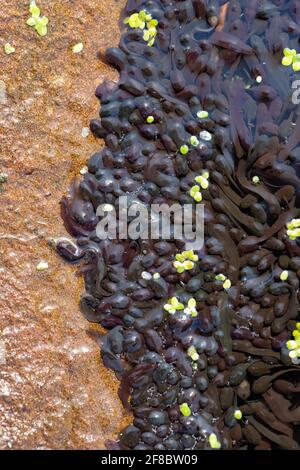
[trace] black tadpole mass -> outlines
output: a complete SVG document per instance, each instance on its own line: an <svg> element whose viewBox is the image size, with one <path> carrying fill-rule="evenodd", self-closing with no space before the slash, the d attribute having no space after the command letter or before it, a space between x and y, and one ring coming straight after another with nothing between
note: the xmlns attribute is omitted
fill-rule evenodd
<svg viewBox="0 0 300 470"><path fill-rule="evenodd" d="M300 366L291 360L286 345L299 320L300 239L290 240L285 225L298 216L300 203L300 106L292 101L293 83L300 75L281 63L285 47L299 51L300 5L299 0L148 0L128 0L122 19L142 10L158 21L154 44L149 48L141 29L125 25L119 47L106 50L106 60L120 72L119 83L103 82L95 92L101 103L100 118L90 122L94 135L105 140L106 146L89 159L87 174L75 181L62 203L62 212L66 227L77 243L60 241L56 249L67 261L80 262L86 290L81 299L81 310L89 321L100 323L108 332L103 336L101 353L104 364L115 371L120 381L119 396L124 406L132 411L133 422L123 430L116 442L107 442L107 447L117 449L211 449L220 443L222 449L300 449ZM148 206L154 203L197 204L189 193L196 176L209 172L209 185L202 193L205 210L205 242L192 269L179 274L173 265L175 255L184 251L184 240L101 240L96 236L97 208L102 203L117 205L119 196L130 196ZM167 312L163 307L173 296L186 306L190 298L196 299L197 316ZM226 290L216 277L220 273L232 283ZM199 146L189 145L192 134L199 139ZM179 150L185 144L189 151L184 156ZM208 111L208 117L198 117L197 112ZM286 279L279 278L283 270L289 272ZM195 349L193 357L187 352L192 345Z"/></svg>

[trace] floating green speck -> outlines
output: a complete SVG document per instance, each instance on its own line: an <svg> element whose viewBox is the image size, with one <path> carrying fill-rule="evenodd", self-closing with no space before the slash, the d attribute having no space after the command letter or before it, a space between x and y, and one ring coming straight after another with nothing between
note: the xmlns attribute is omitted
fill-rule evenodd
<svg viewBox="0 0 300 470"><path fill-rule="evenodd" d="M185 144L180 147L180 152L182 155L186 155L188 153L189 149L187 145Z"/></svg>
<svg viewBox="0 0 300 470"><path fill-rule="evenodd" d="M187 403L183 403L179 406L181 414L186 417L190 416L191 415L191 411L190 408Z"/></svg>
<svg viewBox="0 0 300 470"><path fill-rule="evenodd" d="M209 443L212 449L220 449L221 447L221 443L219 442L215 433L211 433L209 437Z"/></svg>
<svg viewBox="0 0 300 470"><path fill-rule="evenodd" d="M82 130L81 134L83 138L84 137L85 138L89 136L90 132L89 128L88 127L84 127Z"/></svg>
<svg viewBox="0 0 300 470"><path fill-rule="evenodd" d="M30 17L26 22L27 25L32 27L36 25L36 20L32 17Z"/></svg>
<svg viewBox="0 0 300 470"><path fill-rule="evenodd" d="M149 14L144 10L139 11L141 12L136 12L132 14L124 19L124 24L129 25L131 28L143 30L143 40L146 41L149 47L153 46L157 32L157 28L158 22L157 20L152 18L151 14Z"/></svg>
<svg viewBox="0 0 300 470"><path fill-rule="evenodd" d="M37 24L35 30L36 28L37 33L41 36L45 36L47 33L47 27L41 24Z"/></svg>
<svg viewBox="0 0 300 470"><path fill-rule="evenodd" d="M82 52L83 48L84 47L82 42L80 42L74 45L72 51L73 49L73 53L77 53L75 54Z"/></svg>
<svg viewBox="0 0 300 470"><path fill-rule="evenodd" d="M237 420L241 420L243 415L242 414L241 410L240 409L236 409L234 413L234 418Z"/></svg>
<svg viewBox="0 0 300 470"><path fill-rule="evenodd" d="M15 52L15 48L9 43L6 43L4 46L4 50L7 55L9 55Z"/></svg>
<svg viewBox="0 0 300 470"><path fill-rule="evenodd" d="M283 52L284 53L284 57L282 59L282 65L286 66L287 67L291 65L294 72L296 72L300 71L300 54L294 49L285 48Z"/></svg>
<svg viewBox="0 0 300 470"><path fill-rule="evenodd" d="M43 261L40 261L38 265L37 264L36 268L38 271L42 271L48 269L48 267L49 267L47 262Z"/></svg>
<svg viewBox="0 0 300 470"><path fill-rule="evenodd" d="M287 281L289 273L287 270L285 270L281 272L280 275L280 280L283 281Z"/></svg>
<svg viewBox="0 0 300 470"><path fill-rule="evenodd" d="M226 290L230 288L231 286L231 281L228 279L226 279L223 284L223 288Z"/></svg>
<svg viewBox="0 0 300 470"><path fill-rule="evenodd" d="M33 18L38 18L40 15L40 10L37 6L35 0L31 0L30 3L29 10L32 15Z"/></svg>
<svg viewBox="0 0 300 470"><path fill-rule="evenodd" d="M154 122L154 117L151 115L150 114L147 118L147 123L150 124Z"/></svg>
<svg viewBox="0 0 300 470"><path fill-rule="evenodd" d="M40 10L37 6L34 0L30 2L29 10L31 14L31 17L27 19L26 24L31 27L34 27L37 32L40 36L44 36L46 35L48 31L47 26L49 22L48 18L46 16L40 17Z"/></svg>
<svg viewBox="0 0 300 470"><path fill-rule="evenodd" d="M199 145L199 142L196 136L191 136L190 138L190 142L192 146L196 146L195 147Z"/></svg>
<svg viewBox="0 0 300 470"><path fill-rule="evenodd" d="M200 119L204 119L208 118L209 115L207 111L201 110L197 112L197 117Z"/></svg>

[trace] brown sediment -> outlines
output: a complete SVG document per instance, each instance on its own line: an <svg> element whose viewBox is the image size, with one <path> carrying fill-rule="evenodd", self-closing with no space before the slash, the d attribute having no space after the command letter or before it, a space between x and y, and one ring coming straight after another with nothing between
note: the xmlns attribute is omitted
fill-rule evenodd
<svg viewBox="0 0 300 470"><path fill-rule="evenodd" d="M263 424L273 383L278 380L290 382L292 389L299 373L297 352L290 354L288 339L300 331L297 319L299 308L299 243L288 239L285 225L299 213L299 177L296 169L299 153L287 153L289 131L284 124L287 110L275 116L263 101L279 99L273 106L281 108L287 96L275 75L285 73L285 89L291 88L292 70L284 71L281 62L283 43L274 55L273 41L285 27L285 23L272 21L274 11L286 8L282 3L274 6L231 1L223 32L212 32L211 24L223 0L206 2L207 11L202 0L157 0L153 2L127 0L125 16L144 7L157 20L158 30L153 49L146 45L141 31L124 30L119 47L107 49L106 60L120 71L120 79L116 87L99 84L96 93L102 104L100 118L90 122L95 136L105 138L106 148L90 157L87 173L71 187L69 195L62 200L63 217L68 231L77 240L57 243L58 252L71 262L80 262L85 281L86 292L81 296L81 310L89 321L98 322L109 331L104 335L101 352L104 364L115 371L120 381L119 393L125 408L131 406L134 420L121 432L119 442L108 440L107 447L138 450L193 449L200 450L215 447L207 437L219 436L221 449L299 449L296 411L287 418L268 407L273 419L271 428L288 435L282 439ZM202 169L211 180L204 189L205 218L204 247L197 250L196 262L184 272L174 264L174 255L183 248L184 240L103 240L95 229L98 221L97 208L103 203L117 205L121 194L146 203L178 201L183 205L189 200ZM282 383L272 396L273 405L293 409L298 405ZM297 14L300 23L300 12L291 0L289 12ZM263 135L265 121L270 123L271 135ZM197 116L200 109L207 109L208 119ZM298 112L294 108L289 122L294 122ZM197 134L205 143L193 144ZM255 409L258 419L248 420ZM297 37L290 37L290 45L296 44ZM250 407L259 402L260 409ZM190 311L193 303L197 311Z"/></svg>
<svg viewBox="0 0 300 470"><path fill-rule="evenodd" d="M95 86L106 78L117 80L117 72L97 59L96 51L118 43L119 37L118 21L123 1L106 0L64 1L37 1L42 13L50 18L48 34L42 38L31 28L25 25L28 15L28 1L13 0L0 11L1 42L0 47L1 91L0 116L1 147L0 172L7 174L7 182L1 185L0 280L0 449L81 449L104 448L104 439L113 439L118 429L124 428L128 420L117 395L117 382L112 372L104 367L100 359L98 343L87 332L88 327L79 310L78 300L83 281L75 276L73 266L68 266L56 255L48 244L48 239L64 234L58 203L69 184L71 178L85 165L87 157L100 147L91 135L86 138L81 136L81 131L97 113L98 103L94 95ZM17 49L13 55L6 56L2 48L7 41ZM85 49L79 54L72 53L72 45L82 41ZM35 268L40 261L46 261L50 268L39 272Z"/></svg>

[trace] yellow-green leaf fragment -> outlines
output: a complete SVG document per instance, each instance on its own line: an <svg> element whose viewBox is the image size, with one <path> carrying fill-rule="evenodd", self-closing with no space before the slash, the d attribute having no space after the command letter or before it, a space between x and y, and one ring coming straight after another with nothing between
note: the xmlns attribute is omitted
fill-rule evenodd
<svg viewBox="0 0 300 470"><path fill-rule="evenodd" d="M209 437L209 443L212 449L220 449L221 447L221 443L219 442L215 433L211 433Z"/></svg>
<svg viewBox="0 0 300 470"><path fill-rule="evenodd" d="M158 25L158 21L155 19L150 20L147 24L147 26L150 30L150 28L154 28Z"/></svg>
<svg viewBox="0 0 300 470"><path fill-rule="evenodd" d="M143 37L144 41L149 41L150 39L150 32L147 30L146 29L143 33Z"/></svg>
<svg viewBox="0 0 300 470"><path fill-rule="evenodd" d="M77 53L75 54L82 52L82 51L84 47L82 42L78 42L80 43L75 44L72 49L73 53Z"/></svg>
<svg viewBox="0 0 300 470"><path fill-rule="evenodd" d="M230 288L231 286L231 281L228 279L226 279L223 284L223 288L226 290Z"/></svg>
<svg viewBox="0 0 300 470"><path fill-rule="evenodd" d="M196 202L201 202L202 200L202 194L199 186L196 185L191 188L189 193L191 197L193 197Z"/></svg>
<svg viewBox="0 0 300 470"><path fill-rule="evenodd" d="M46 16L40 17L40 10L38 6L37 8L36 2L32 0L30 3L29 10L32 16L31 17L27 19L26 24L29 26L34 27L37 32L40 36L44 36L46 35L48 31L47 26L49 22L48 18Z"/></svg>
<svg viewBox="0 0 300 470"><path fill-rule="evenodd" d="M30 17L26 22L26 24L32 27L36 25L36 19L32 17Z"/></svg>
<svg viewBox="0 0 300 470"><path fill-rule="evenodd" d="M200 191L198 192L194 195L194 200L197 202L201 202L202 200L202 194Z"/></svg>
<svg viewBox="0 0 300 470"><path fill-rule="evenodd" d="M44 16L38 20L39 24L46 26L48 25L49 21L49 19L45 16Z"/></svg>
<svg viewBox="0 0 300 470"><path fill-rule="evenodd" d="M154 122L154 117L151 115L150 114L147 118L147 123L150 124Z"/></svg>
<svg viewBox="0 0 300 470"><path fill-rule="evenodd" d="M290 66L291 65L293 60L292 57L283 57L282 61L282 65L286 66Z"/></svg>
<svg viewBox="0 0 300 470"><path fill-rule="evenodd" d="M199 314L198 313L196 309L196 300L194 298L190 298L188 302L188 305L184 310L185 313L193 317L195 317Z"/></svg>
<svg viewBox="0 0 300 470"><path fill-rule="evenodd" d="M128 22L130 27L133 28L138 28L141 22L141 21L139 17L138 13L133 13L129 18L129 22Z"/></svg>
<svg viewBox="0 0 300 470"><path fill-rule="evenodd" d="M29 10L32 15L33 18L38 18L40 15L40 9L35 5L31 5L33 6L30 6Z"/></svg>
<svg viewBox="0 0 300 470"><path fill-rule="evenodd" d="M296 72L300 71L300 61L296 61L298 62L293 62L292 67L294 72Z"/></svg>
<svg viewBox="0 0 300 470"><path fill-rule="evenodd" d="M145 10L141 10L138 14L139 18L143 21L145 21L146 17L146 13Z"/></svg>
<svg viewBox="0 0 300 470"><path fill-rule="evenodd" d="M156 28L149 28L148 30L151 38L152 36L153 38L155 37L157 33Z"/></svg>
<svg viewBox="0 0 300 470"><path fill-rule="evenodd" d="M193 269L194 265L193 261L187 260L183 262L183 266L185 270L189 270Z"/></svg>
<svg viewBox="0 0 300 470"><path fill-rule="evenodd" d="M7 55L9 55L15 52L15 48L9 43L6 43L4 46L4 50Z"/></svg>
<svg viewBox="0 0 300 470"><path fill-rule="evenodd" d="M242 414L241 410L237 409L238 410L235 410L234 414L234 418L237 420L241 420L243 415Z"/></svg>
<svg viewBox="0 0 300 470"><path fill-rule="evenodd" d="M197 112L197 117L200 119L204 119L208 118L209 115L207 111L201 110Z"/></svg>
<svg viewBox="0 0 300 470"><path fill-rule="evenodd" d="M283 52L285 57L292 57L296 55L296 50L294 49L284 48Z"/></svg>
<svg viewBox="0 0 300 470"><path fill-rule="evenodd" d="M36 268L38 271L42 271L48 269L48 263L44 261L41 261L36 267Z"/></svg>
<svg viewBox="0 0 300 470"><path fill-rule="evenodd" d="M185 144L180 147L180 152L182 155L186 155L188 153L189 149L187 145Z"/></svg>
<svg viewBox="0 0 300 470"><path fill-rule="evenodd" d="M282 281L286 281L288 278L289 273L287 272L289 271L285 270L281 272L280 276L280 280Z"/></svg>
<svg viewBox="0 0 300 470"><path fill-rule="evenodd" d="M195 181L200 184L201 188L203 189L207 189L209 185L208 179L203 176L204 175L200 175L196 177L195 176Z"/></svg>
<svg viewBox="0 0 300 470"><path fill-rule="evenodd" d="M199 354L198 354L196 349L193 345L189 347L187 351L187 355L194 361L197 361L199 358Z"/></svg>
<svg viewBox="0 0 300 470"><path fill-rule="evenodd" d="M286 345L287 349L292 350L296 348L297 346L297 345L296 341L292 340L290 340L286 342Z"/></svg>
<svg viewBox="0 0 300 470"><path fill-rule="evenodd" d="M197 146L199 145L199 141L196 136L191 136L190 138L190 142L192 146Z"/></svg>
<svg viewBox="0 0 300 470"><path fill-rule="evenodd" d="M37 24L35 30L36 28L37 33L41 36L45 36L46 35L48 31L46 26L42 24Z"/></svg>
<svg viewBox="0 0 300 470"><path fill-rule="evenodd" d="M179 407L180 411L183 416L187 417L191 415L191 411L190 408L187 403L182 403Z"/></svg>
<svg viewBox="0 0 300 470"><path fill-rule="evenodd" d="M87 127L83 127L85 128L82 128L81 134L83 138L84 138L88 137L90 133L90 129Z"/></svg>

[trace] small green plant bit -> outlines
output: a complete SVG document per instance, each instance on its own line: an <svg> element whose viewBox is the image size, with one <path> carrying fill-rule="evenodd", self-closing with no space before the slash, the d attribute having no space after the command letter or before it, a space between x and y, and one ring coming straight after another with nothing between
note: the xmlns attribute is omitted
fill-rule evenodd
<svg viewBox="0 0 300 470"><path fill-rule="evenodd" d="M188 417L191 415L191 411L189 405L186 403L182 403L179 407L180 411L183 416Z"/></svg>
<svg viewBox="0 0 300 470"><path fill-rule="evenodd" d="M204 119L208 118L209 114L207 111L203 110L199 110L197 113L197 117L200 119Z"/></svg>
<svg viewBox="0 0 300 470"><path fill-rule="evenodd" d="M178 301L179 300L175 297L172 297L172 298L168 300L168 303L164 305L164 309L169 313L172 314L176 313L177 310L184 310L184 305Z"/></svg>
<svg viewBox="0 0 300 470"><path fill-rule="evenodd" d="M184 309L184 313L191 316L192 317L197 317L198 315L198 313L196 309L196 300L194 298L190 298L188 302L188 304L186 308Z"/></svg>
<svg viewBox="0 0 300 470"><path fill-rule="evenodd" d="M190 139L190 144L195 147L199 145L199 141L196 136L191 136Z"/></svg>
<svg viewBox="0 0 300 470"><path fill-rule="evenodd" d="M290 273L286 270L285 270L281 272L279 278L280 276L280 280L284 282L285 281L287 281L289 274Z"/></svg>
<svg viewBox="0 0 300 470"><path fill-rule="evenodd" d="M35 0L31 0L30 2L29 9L31 16L26 22L28 26L34 27L37 32L40 36L44 36L47 34L48 30L47 26L49 21L47 17L45 16L41 17L40 14L40 10L38 6L36 5Z"/></svg>
<svg viewBox="0 0 300 470"><path fill-rule="evenodd" d="M185 144L183 144L180 148L179 150L182 155L186 155L189 151L189 147Z"/></svg>
<svg viewBox="0 0 300 470"><path fill-rule="evenodd" d="M300 361L300 325L299 321L296 325L296 329L292 332L293 339L286 342L286 347L289 351L289 356L293 364L299 365Z"/></svg>
<svg viewBox="0 0 300 470"><path fill-rule="evenodd" d="M236 409L234 412L234 418L237 420L241 420L243 416L242 413L240 409Z"/></svg>
<svg viewBox="0 0 300 470"><path fill-rule="evenodd" d="M148 124L152 124L154 121L154 117L151 115L149 115L146 120Z"/></svg>
<svg viewBox="0 0 300 470"><path fill-rule="evenodd" d="M191 361L198 361L199 357L199 355L195 347L195 345L194 347L193 345L189 347L187 351L187 355L193 360Z"/></svg>
<svg viewBox="0 0 300 470"><path fill-rule="evenodd" d="M6 43L4 46L4 50L7 55L9 55L15 52L15 48L9 43Z"/></svg>
<svg viewBox="0 0 300 470"><path fill-rule="evenodd" d="M125 17L124 24L128 24L131 28L136 29L141 29L143 32L143 40L147 43L149 47L153 46L157 32L156 26L158 25L158 21L152 18L152 15L147 13L144 9L139 12L134 13L128 17Z"/></svg>
<svg viewBox="0 0 300 470"><path fill-rule="evenodd" d="M225 290L226 290L230 289L231 285L231 283L230 279L226 278L227 277L223 274L221 273L217 275L216 274L215 279L218 281L224 282L223 283L222 285Z"/></svg>
<svg viewBox="0 0 300 470"><path fill-rule="evenodd" d="M43 271L47 269L49 268L47 267L49 267L47 262L43 261L40 261L36 267L37 270L39 271Z"/></svg>
<svg viewBox="0 0 300 470"><path fill-rule="evenodd" d="M176 268L178 273L182 273L186 270L190 270L194 268L194 262L198 260L198 256L194 254L194 250L190 250L188 251L183 251L182 253L178 253L175 257L176 261L173 262L173 266Z"/></svg>
<svg viewBox="0 0 300 470"><path fill-rule="evenodd" d="M292 221L288 222L286 225L287 231L287 235L290 239L291 240L296 240L299 236L300 238L300 219L292 219Z"/></svg>
<svg viewBox="0 0 300 470"><path fill-rule="evenodd" d="M220 449L221 447L221 443L219 442L215 433L211 433L209 437L209 443L212 449Z"/></svg>
<svg viewBox="0 0 300 470"><path fill-rule="evenodd" d="M252 177L252 182L254 185L258 185L260 182L260 178L256 175Z"/></svg>
<svg viewBox="0 0 300 470"><path fill-rule="evenodd" d="M195 177L195 181L200 185L202 189L207 189L209 186L209 180L208 182L209 176L209 172L205 171L202 174Z"/></svg>
<svg viewBox="0 0 300 470"><path fill-rule="evenodd" d="M0 193L4 191L4 186L3 188L4 183L8 182L7 181L7 174L3 173L0 173Z"/></svg>
<svg viewBox="0 0 300 470"><path fill-rule="evenodd" d="M300 54L294 49L285 48L283 52L284 54L284 56L282 60L282 65L287 66L293 65L292 66L294 72L296 72L300 71Z"/></svg>
<svg viewBox="0 0 300 470"><path fill-rule="evenodd" d="M200 186L196 185L195 185L190 189L189 194L196 202L201 202L202 200L202 194L200 190Z"/></svg>
<svg viewBox="0 0 300 470"><path fill-rule="evenodd" d="M78 42L80 43L75 44L72 49L73 53L77 54L81 52L82 52L84 47L82 42Z"/></svg>

